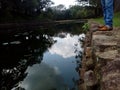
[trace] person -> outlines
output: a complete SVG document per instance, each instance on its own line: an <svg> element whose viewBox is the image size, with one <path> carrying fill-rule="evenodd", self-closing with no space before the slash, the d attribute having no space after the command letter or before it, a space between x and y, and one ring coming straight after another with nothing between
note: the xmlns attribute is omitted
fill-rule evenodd
<svg viewBox="0 0 120 90"><path fill-rule="evenodd" d="M99 28L97 28L101 31L106 31L114 29L113 28L113 0L101 0L102 10L103 10L103 14L105 25L99 26Z"/></svg>

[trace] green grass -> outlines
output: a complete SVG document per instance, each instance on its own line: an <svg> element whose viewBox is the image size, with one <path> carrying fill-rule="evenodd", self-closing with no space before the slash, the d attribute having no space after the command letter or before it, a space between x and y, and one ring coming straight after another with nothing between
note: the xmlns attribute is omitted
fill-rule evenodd
<svg viewBox="0 0 120 90"><path fill-rule="evenodd" d="M120 12L118 12L114 14L113 22L113 26L116 27L120 27ZM104 24L104 22L103 17L99 17L101 18L96 18L94 19L95 21L100 23L103 24Z"/></svg>

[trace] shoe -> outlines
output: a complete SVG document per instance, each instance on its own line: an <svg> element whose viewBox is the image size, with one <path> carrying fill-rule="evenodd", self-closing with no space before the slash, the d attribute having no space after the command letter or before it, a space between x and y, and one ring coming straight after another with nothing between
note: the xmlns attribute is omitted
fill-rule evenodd
<svg viewBox="0 0 120 90"><path fill-rule="evenodd" d="M98 28L98 31L109 31L113 30L113 27L107 26L109 25L105 25L100 28Z"/></svg>
<svg viewBox="0 0 120 90"><path fill-rule="evenodd" d="M102 28L106 25L98 25L98 28Z"/></svg>

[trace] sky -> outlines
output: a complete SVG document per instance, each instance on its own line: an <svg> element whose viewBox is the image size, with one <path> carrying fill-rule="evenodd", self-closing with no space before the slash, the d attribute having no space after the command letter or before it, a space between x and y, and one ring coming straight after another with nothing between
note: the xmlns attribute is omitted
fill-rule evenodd
<svg viewBox="0 0 120 90"><path fill-rule="evenodd" d="M69 5L75 5L75 1L77 0L50 0L53 1L55 4L55 6L60 4L64 4L68 9Z"/></svg>

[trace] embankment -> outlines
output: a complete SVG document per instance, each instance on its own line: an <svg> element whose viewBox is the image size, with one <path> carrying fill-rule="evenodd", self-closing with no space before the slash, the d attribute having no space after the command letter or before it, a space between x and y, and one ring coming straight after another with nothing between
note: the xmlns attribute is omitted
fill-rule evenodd
<svg viewBox="0 0 120 90"><path fill-rule="evenodd" d="M84 50L82 62L82 68L80 68L80 71L81 79L83 79L83 83L80 86L80 90L120 90L120 28L114 28L114 30L110 31L94 31L98 25L97 23L91 22L90 25L90 30L87 32L84 44Z"/></svg>

